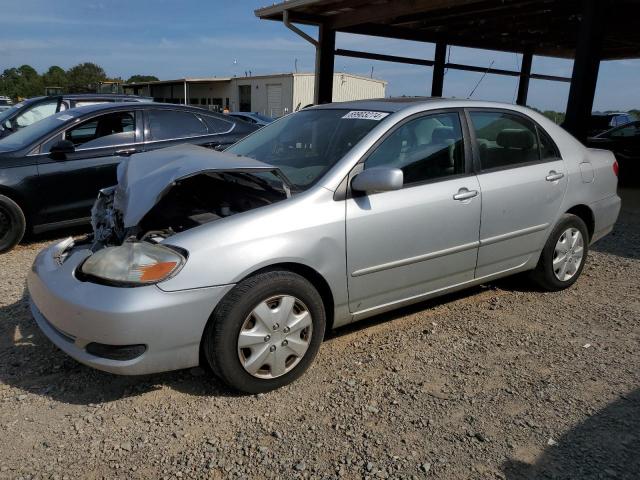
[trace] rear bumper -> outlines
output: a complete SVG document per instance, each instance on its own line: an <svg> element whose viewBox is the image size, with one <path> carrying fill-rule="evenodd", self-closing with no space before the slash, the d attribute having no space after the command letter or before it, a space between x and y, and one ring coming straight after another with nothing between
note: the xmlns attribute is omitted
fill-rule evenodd
<svg viewBox="0 0 640 480"><path fill-rule="evenodd" d="M36 322L45 335L58 347L79 362L101 370L119 374L145 374L191 367L198 365L200 340L209 316L222 297L231 289L233 285L167 292L153 285L135 288L120 288L80 281L74 276L75 269L89 253L82 250L74 251L61 266L54 258L55 244L38 255L27 280L32 313ZM140 344L146 347L144 353L130 360L115 360L90 354L85 347L92 342L115 346Z"/></svg>
<svg viewBox="0 0 640 480"><path fill-rule="evenodd" d="M590 204L589 206L594 214L594 233L591 240L591 244L595 242L611 232L620 212L621 204L620 196L615 195Z"/></svg>

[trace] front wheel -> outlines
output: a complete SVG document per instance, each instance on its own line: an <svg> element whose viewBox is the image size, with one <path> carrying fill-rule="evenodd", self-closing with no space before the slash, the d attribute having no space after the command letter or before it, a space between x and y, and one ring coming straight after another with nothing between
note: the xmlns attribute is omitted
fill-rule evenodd
<svg viewBox="0 0 640 480"><path fill-rule="evenodd" d="M583 220L573 214L564 214L549 237L542 252L540 259L536 268L532 273L532 279L541 287L549 291L558 291L569 287L576 282L584 267L588 251L588 230Z"/></svg>
<svg viewBox="0 0 640 480"><path fill-rule="evenodd" d="M12 200L4 195L0 195L0 253L6 252L10 250L21 241L24 235L26 227L26 222L24 214L20 207Z"/></svg>
<svg viewBox="0 0 640 480"><path fill-rule="evenodd" d="M266 392L293 382L310 366L318 350L324 335L326 316L322 298L310 282L300 275L287 271L271 271L249 277L234 287L222 300L213 313L203 335L203 353L208 364L216 375L230 386L246 393Z"/></svg>

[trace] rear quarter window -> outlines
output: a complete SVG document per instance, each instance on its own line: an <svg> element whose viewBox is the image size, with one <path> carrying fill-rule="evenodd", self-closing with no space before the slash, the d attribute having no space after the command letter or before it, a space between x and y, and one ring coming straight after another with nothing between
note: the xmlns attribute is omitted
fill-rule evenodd
<svg viewBox="0 0 640 480"><path fill-rule="evenodd" d="M234 123L225 119L224 119L209 115L202 115L201 117L205 122L208 128L209 133L216 134L220 134L229 132L233 127Z"/></svg>
<svg viewBox="0 0 640 480"><path fill-rule="evenodd" d="M148 110L147 115L150 140L164 140L185 138L203 135L207 135L208 131L205 123L198 118L195 114L189 112L173 110Z"/></svg>

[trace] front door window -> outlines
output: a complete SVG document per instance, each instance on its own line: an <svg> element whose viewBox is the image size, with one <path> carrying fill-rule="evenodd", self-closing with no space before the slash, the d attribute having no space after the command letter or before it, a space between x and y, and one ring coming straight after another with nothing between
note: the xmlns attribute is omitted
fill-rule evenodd
<svg viewBox="0 0 640 480"><path fill-rule="evenodd" d="M135 117L133 112L114 112L88 120L66 131L65 135L65 139L71 141L78 150L93 148L124 145L134 143L135 127Z"/></svg>
<svg viewBox="0 0 640 480"><path fill-rule="evenodd" d="M402 169L404 176L404 186L443 178L458 174L464 173L464 144L460 120L457 113L449 112L447 113L429 115L409 121L394 131L365 161L365 168L369 168L383 166Z"/></svg>

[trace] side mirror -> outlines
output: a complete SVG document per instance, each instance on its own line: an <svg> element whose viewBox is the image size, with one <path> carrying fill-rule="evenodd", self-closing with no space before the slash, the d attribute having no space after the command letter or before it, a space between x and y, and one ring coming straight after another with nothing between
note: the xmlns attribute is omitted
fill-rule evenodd
<svg viewBox="0 0 640 480"><path fill-rule="evenodd" d="M355 191L368 193L389 191L402 189L403 183L403 171L397 168L379 167L374 167L363 171L354 177L351 184L352 189Z"/></svg>
<svg viewBox="0 0 640 480"><path fill-rule="evenodd" d="M55 160L65 160L68 154L75 152L75 146L71 141L67 140L61 140L52 145L49 152L49 157Z"/></svg>

